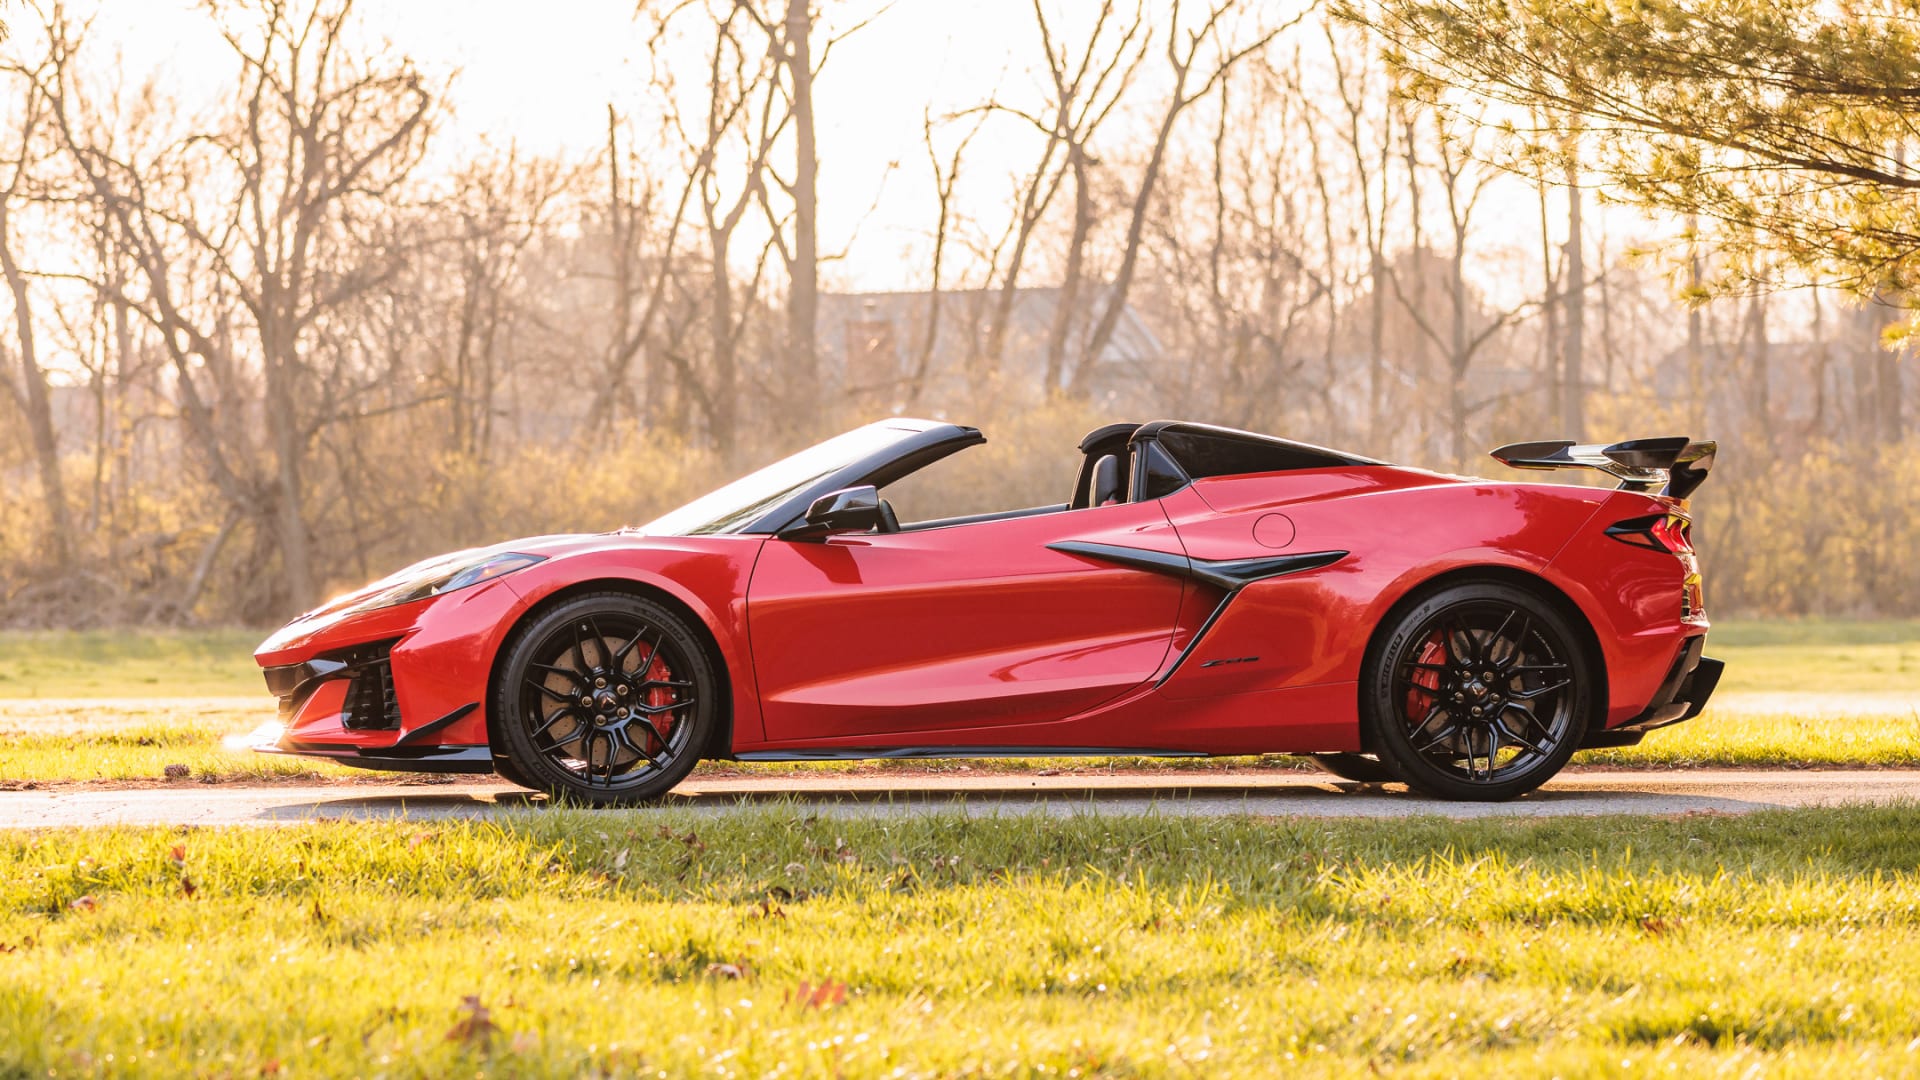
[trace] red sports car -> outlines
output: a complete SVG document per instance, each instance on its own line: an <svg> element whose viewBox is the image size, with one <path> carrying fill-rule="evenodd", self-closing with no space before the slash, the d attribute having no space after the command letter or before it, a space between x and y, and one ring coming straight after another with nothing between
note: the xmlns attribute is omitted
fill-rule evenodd
<svg viewBox="0 0 1920 1080"><path fill-rule="evenodd" d="M281 716L256 747L382 769L490 773L585 804L632 803L665 794L703 757L763 761L890 757L1309 754L1348 780L1396 780L1440 798L1505 799L1540 786L1582 748L1620 746L1701 711L1722 669L1701 652L1708 627L1685 502L1712 464L1714 444L1667 437L1591 447L1556 441L1502 447L1493 456L1520 468L1593 467L1620 480L1618 488L1499 482L1442 475L1262 435L1179 421L1106 425L1085 437L1068 500L1053 505L902 523L884 494L906 476L986 440L976 428L899 418L855 429L769 466L634 530L522 540L428 560L290 622L256 651Z"/></svg>

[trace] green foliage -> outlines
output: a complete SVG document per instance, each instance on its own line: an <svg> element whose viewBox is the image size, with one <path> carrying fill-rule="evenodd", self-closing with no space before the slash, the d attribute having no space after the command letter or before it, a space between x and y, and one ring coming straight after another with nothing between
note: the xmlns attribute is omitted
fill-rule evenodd
<svg viewBox="0 0 1920 1080"><path fill-rule="evenodd" d="M1920 84L1920 8L1913 0L1834 5L1795 0L1532 0L1338 0L1335 11L1380 33L1411 94L1440 102L1455 88L1527 109L1537 126L1511 128L1524 143L1545 142L1557 155L1572 137L1617 197L1699 219L1712 228L1714 249L1734 278L1764 278L1779 257L1871 296L1909 291L1920 282L1920 182L1901 157L1920 110L1911 88Z"/></svg>
<svg viewBox="0 0 1920 1080"><path fill-rule="evenodd" d="M1708 611L1729 610L1750 614L1785 615L1833 614L1872 615L1912 614L1920 608L1920 521L1913 502L1920 489L1920 439L1880 446L1819 443L1794 462L1728 456L1714 473L1712 496L1696 500L1696 532L1708 581Z"/></svg>
<svg viewBox="0 0 1920 1080"><path fill-rule="evenodd" d="M816 821L785 809L724 816L556 811L517 814L500 824L351 823L229 830L65 830L0 837L0 1071L9 1075L757 1075L834 1076L1215 1075L1492 1074L1795 1071L1883 1075L1910 1071L1920 959L1908 945L1920 919L1920 810L1909 806L1677 820L1631 818L1518 822L964 818L944 814L908 821Z"/></svg>

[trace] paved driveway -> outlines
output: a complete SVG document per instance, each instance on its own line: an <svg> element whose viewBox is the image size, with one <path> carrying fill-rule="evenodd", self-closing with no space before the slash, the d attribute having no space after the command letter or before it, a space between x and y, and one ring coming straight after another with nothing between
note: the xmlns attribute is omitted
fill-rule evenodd
<svg viewBox="0 0 1920 1080"><path fill-rule="evenodd" d="M1248 814L1341 817L1436 815L1455 817L1721 813L1854 802L1920 801L1920 771L1697 771L1673 772L1576 772L1564 774L1534 794L1506 804L1450 803L1415 797L1398 788L1337 782L1312 774L1147 775L807 776L688 780L664 805L704 813L725 813L742 806L801 805L811 814L902 815L957 811L969 814ZM539 809L543 800L499 782L484 783L234 787L197 785L119 790L85 788L0 792L0 827L120 824L178 825L275 824L319 819L476 818Z"/></svg>

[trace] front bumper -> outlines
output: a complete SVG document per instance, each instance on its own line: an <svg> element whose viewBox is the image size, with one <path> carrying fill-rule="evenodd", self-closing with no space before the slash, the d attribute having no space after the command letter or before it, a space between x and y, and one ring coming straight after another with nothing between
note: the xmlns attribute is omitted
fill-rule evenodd
<svg viewBox="0 0 1920 1080"><path fill-rule="evenodd" d="M257 732L251 747L262 752L323 758L363 768L432 772L486 772L492 769L484 702L489 691L491 662L500 640L524 604L503 578L423 601L341 617L313 617L297 621L273 635L256 654L268 688L279 702L278 730Z"/></svg>
<svg viewBox="0 0 1920 1080"><path fill-rule="evenodd" d="M421 744L375 747L302 741L292 738L284 724L273 722L261 726L248 737L247 748L255 752L332 760L352 767L388 771L451 773L490 773L495 770L491 752L488 746L432 745Z"/></svg>

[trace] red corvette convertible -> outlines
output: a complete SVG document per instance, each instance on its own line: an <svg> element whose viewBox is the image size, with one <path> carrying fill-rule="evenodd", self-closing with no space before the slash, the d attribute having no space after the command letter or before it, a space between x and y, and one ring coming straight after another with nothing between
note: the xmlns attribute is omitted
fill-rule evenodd
<svg viewBox="0 0 1920 1080"><path fill-rule="evenodd" d="M1707 627L1685 500L1711 468L1714 444L1664 437L1594 447L1554 441L1501 447L1493 456L1512 467L1601 469L1618 488L1496 482L1441 475L1285 440L1193 423L1112 424L1086 436L1068 500L1054 505L903 523L886 497L890 484L986 440L978 430L946 423L887 419L820 443L633 530L528 539L429 560L293 620L256 651L281 715L255 748L381 769L491 773L584 804L630 803L663 795L705 757L760 761L923 756L1308 754L1348 780L1393 780L1445 799L1505 799L1537 788L1582 748L1621 746L1702 711L1722 666L1701 654Z"/></svg>

